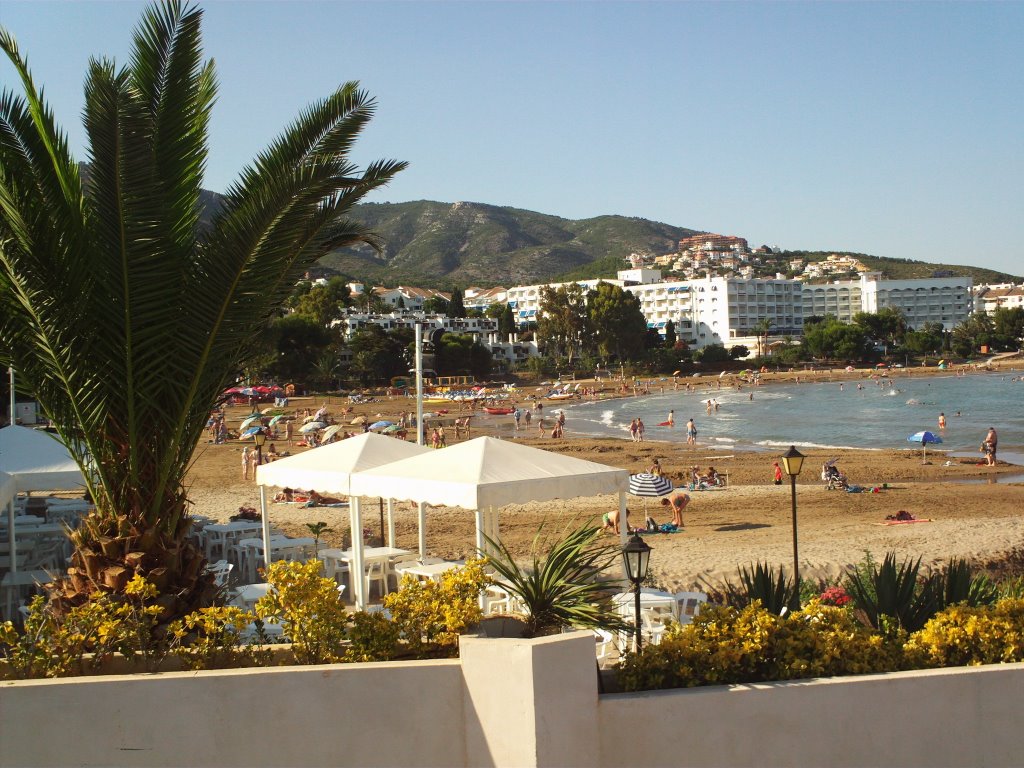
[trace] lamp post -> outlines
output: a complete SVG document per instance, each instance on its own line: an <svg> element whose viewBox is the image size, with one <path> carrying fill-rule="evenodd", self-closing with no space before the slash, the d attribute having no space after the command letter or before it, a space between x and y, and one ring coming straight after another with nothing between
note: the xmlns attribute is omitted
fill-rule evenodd
<svg viewBox="0 0 1024 768"><path fill-rule="evenodd" d="M254 433L253 438L256 446L257 454L257 467L262 466L262 450L263 446L266 442L268 436L266 431L262 426L258 431Z"/></svg>
<svg viewBox="0 0 1024 768"><path fill-rule="evenodd" d="M622 550L623 558L627 576L629 580L633 585L635 600L635 640L637 653L641 652L641 615L640 611L641 593L641 584L647 575L650 553L652 548L635 532Z"/></svg>
<svg viewBox="0 0 1024 768"><path fill-rule="evenodd" d="M792 612L800 609L800 599L799 594L800 584L798 556L797 519L796 484L796 477L800 473L805 456L798 451L792 444L788 451L781 456L784 470L790 477L791 486L792 519L793 541L794 575L794 590L790 608Z"/></svg>

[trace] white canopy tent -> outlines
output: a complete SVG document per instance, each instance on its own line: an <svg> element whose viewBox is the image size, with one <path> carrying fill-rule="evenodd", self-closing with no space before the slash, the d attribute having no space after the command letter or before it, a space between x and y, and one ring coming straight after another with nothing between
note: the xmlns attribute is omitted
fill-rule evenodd
<svg viewBox="0 0 1024 768"><path fill-rule="evenodd" d="M0 428L0 472L5 473L13 479L13 492L7 500L11 572L17 572L17 553L14 517L14 496L19 492L66 490L81 490L84 486L84 479L78 466L65 446L49 433L16 425Z"/></svg>
<svg viewBox="0 0 1024 768"><path fill-rule="evenodd" d="M482 437L353 475L350 488L353 497L382 495L398 500L459 507L476 511L476 546L481 551L485 551L484 534L495 540L499 537L498 508L512 504L619 493L620 542L625 546L628 527L626 523L626 494L629 478L628 471L490 437Z"/></svg>
<svg viewBox="0 0 1024 768"><path fill-rule="evenodd" d="M422 453L430 453L431 449L402 440L368 432L357 436L323 446L257 467L255 480L260 486L260 497L264 544L264 556L269 566L269 520L266 508L266 486L301 488L315 491L319 493L352 496L350 480L354 473L407 459ZM362 572L362 526L357 499L350 499L350 518L354 555L352 566L357 574ZM391 494L386 493L375 494L388 499L388 543L393 547L395 536ZM355 579L355 599L358 606L364 601L363 579ZM425 545L422 534L425 529L424 510L420 505L421 555Z"/></svg>

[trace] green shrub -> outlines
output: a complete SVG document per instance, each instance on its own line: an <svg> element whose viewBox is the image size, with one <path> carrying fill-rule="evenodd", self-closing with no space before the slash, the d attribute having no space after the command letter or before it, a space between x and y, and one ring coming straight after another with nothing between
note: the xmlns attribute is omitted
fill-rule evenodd
<svg viewBox="0 0 1024 768"><path fill-rule="evenodd" d="M1024 662L1024 598L1003 598L990 607L952 606L937 614L919 631L910 636L906 645L907 657L915 667L939 667L1016 662Z"/></svg>

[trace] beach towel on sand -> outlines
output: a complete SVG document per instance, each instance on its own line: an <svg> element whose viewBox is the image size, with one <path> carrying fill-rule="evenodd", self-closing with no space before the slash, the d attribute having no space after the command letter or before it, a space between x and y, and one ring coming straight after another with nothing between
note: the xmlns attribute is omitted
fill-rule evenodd
<svg viewBox="0 0 1024 768"><path fill-rule="evenodd" d="M883 522L873 523L876 525L890 526L895 525L901 525L917 523L925 523L932 522L934 519L915 519L911 520L887 520Z"/></svg>

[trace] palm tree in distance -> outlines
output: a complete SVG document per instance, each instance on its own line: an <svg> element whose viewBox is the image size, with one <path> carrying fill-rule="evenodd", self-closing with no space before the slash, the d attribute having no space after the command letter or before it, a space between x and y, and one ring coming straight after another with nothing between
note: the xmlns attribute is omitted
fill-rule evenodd
<svg viewBox="0 0 1024 768"><path fill-rule="evenodd" d="M203 575L203 555L186 539L190 526L184 479L210 411L235 372L244 367L267 320L279 308L305 270L329 250L358 243L377 244L373 235L344 216L365 194L389 181L406 163L379 160L361 172L347 159L350 149L374 112L374 102L352 82L309 107L237 178L208 226L200 226L200 190L208 153L208 123L217 88L212 63L201 60L201 10L172 0L146 9L135 31L130 64L122 69L107 59L91 60L86 78L84 114L90 169L84 180L10 33L0 28L0 45L18 73L23 94L5 90L0 101L0 363L13 365L83 469L97 509L72 536L75 552L68 573L54 584L50 602L56 609L83 602L94 589L118 592L138 573L157 585L165 622L211 600L213 580Z"/></svg>

